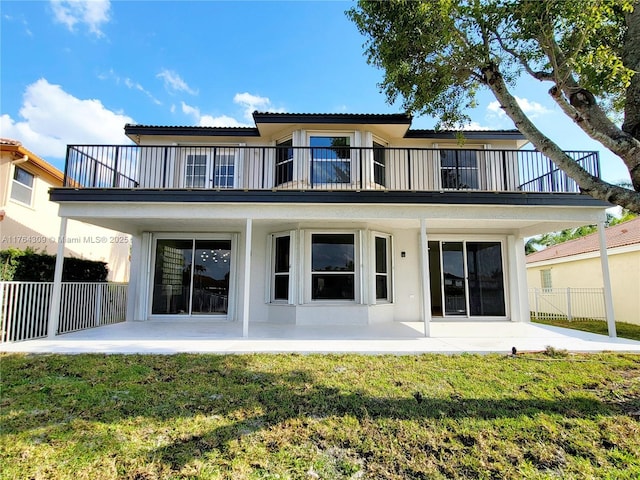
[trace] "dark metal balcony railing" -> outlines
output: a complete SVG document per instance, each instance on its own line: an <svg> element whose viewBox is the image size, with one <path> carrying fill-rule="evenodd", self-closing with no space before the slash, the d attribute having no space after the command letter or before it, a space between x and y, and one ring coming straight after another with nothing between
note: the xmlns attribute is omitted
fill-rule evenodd
<svg viewBox="0 0 640 480"><path fill-rule="evenodd" d="M468 190L472 191L579 192L577 184L540 152L529 150L498 150L347 147L235 146L115 146L73 145L68 147L64 186L79 188L261 190L428 191ZM593 176L600 176L598 152L565 152Z"/></svg>

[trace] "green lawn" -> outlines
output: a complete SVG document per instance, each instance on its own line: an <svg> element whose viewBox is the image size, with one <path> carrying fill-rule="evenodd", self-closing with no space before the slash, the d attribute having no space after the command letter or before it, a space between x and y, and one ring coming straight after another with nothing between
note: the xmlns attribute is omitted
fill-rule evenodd
<svg viewBox="0 0 640 480"><path fill-rule="evenodd" d="M608 335L608 331L607 322L600 320L594 320L584 319L569 321L566 319L556 319L532 318L532 321L543 324L567 328L590 332L604 335ZM638 325L622 322L616 322L616 333L618 337L631 339L640 341L640 325Z"/></svg>
<svg viewBox="0 0 640 480"><path fill-rule="evenodd" d="M310 355L0 355L2 382L0 401L0 479L137 479L369 479L638 479L640 475L640 355L627 354L571 355L548 348L547 354L495 355L426 355L410 356Z"/></svg>

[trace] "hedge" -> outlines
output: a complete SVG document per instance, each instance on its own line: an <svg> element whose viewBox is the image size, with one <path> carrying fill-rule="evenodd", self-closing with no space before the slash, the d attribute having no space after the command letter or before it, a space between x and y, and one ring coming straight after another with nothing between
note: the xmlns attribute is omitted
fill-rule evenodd
<svg viewBox="0 0 640 480"><path fill-rule="evenodd" d="M41 252L37 252L28 248L26 250L10 249L0 251L0 280L9 281L31 281L42 282L53 281L55 268L56 256ZM62 280L67 281L98 282L106 282L108 274L108 269L105 262L88 260L71 257L64 257Z"/></svg>

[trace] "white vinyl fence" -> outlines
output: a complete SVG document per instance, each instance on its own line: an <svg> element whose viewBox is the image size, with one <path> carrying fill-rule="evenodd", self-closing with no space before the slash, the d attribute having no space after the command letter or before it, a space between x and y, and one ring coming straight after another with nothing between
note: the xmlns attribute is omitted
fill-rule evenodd
<svg viewBox="0 0 640 480"><path fill-rule="evenodd" d="M59 322L57 334L61 334L125 321L128 284L117 283L62 282L62 289ZM0 283L0 343L26 340L45 337L48 330L48 321L53 289L53 282L4 282Z"/></svg>
<svg viewBox="0 0 640 480"><path fill-rule="evenodd" d="M571 321L587 320L589 319L606 321L606 314L603 288L530 288L529 293L529 303L532 317L544 319L565 319Z"/></svg>

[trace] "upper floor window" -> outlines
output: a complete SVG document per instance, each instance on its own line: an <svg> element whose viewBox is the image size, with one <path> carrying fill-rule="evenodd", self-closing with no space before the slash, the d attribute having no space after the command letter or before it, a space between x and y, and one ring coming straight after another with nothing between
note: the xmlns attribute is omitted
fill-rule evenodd
<svg viewBox="0 0 640 480"><path fill-rule="evenodd" d="M478 165L476 151L464 149L440 149L442 189L475 189L479 188L478 175Z"/></svg>
<svg viewBox="0 0 640 480"><path fill-rule="evenodd" d="M236 160L238 149L234 147L215 147L211 149L198 149L199 153L193 154L187 154L185 166L185 187L190 188L233 188L235 184L235 178Z"/></svg>
<svg viewBox="0 0 640 480"><path fill-rule="evenodd" d="M287 140L283 141L276 144L276 160L275 183L276 186L293 180L293 162L294 164L293 143L291 138Z"/></svg>
<svg viewBox="0 0 640 480"><path fill-rule="evenodd" d="M309 144L311 148L311 180L313 184L346 183L351 183L351 137L347 136L311 136L309 140Z"/></svg>
<svg viewBox="0 0 640 480"><path fill-rule="evenodd" d="M34 175L19 167L15 166L11 191L11 198L21 203L28 205L32 204L33 191L34 179Z"/></svg>
<svg viewBox="0 0 640 480"><path fill-rule="evenodd" d="M373 166L374 182L379 185L384 186L386 185L385 178L386 180L386 153L384 145L381 144L374 141L373 144Z"/></svg>

